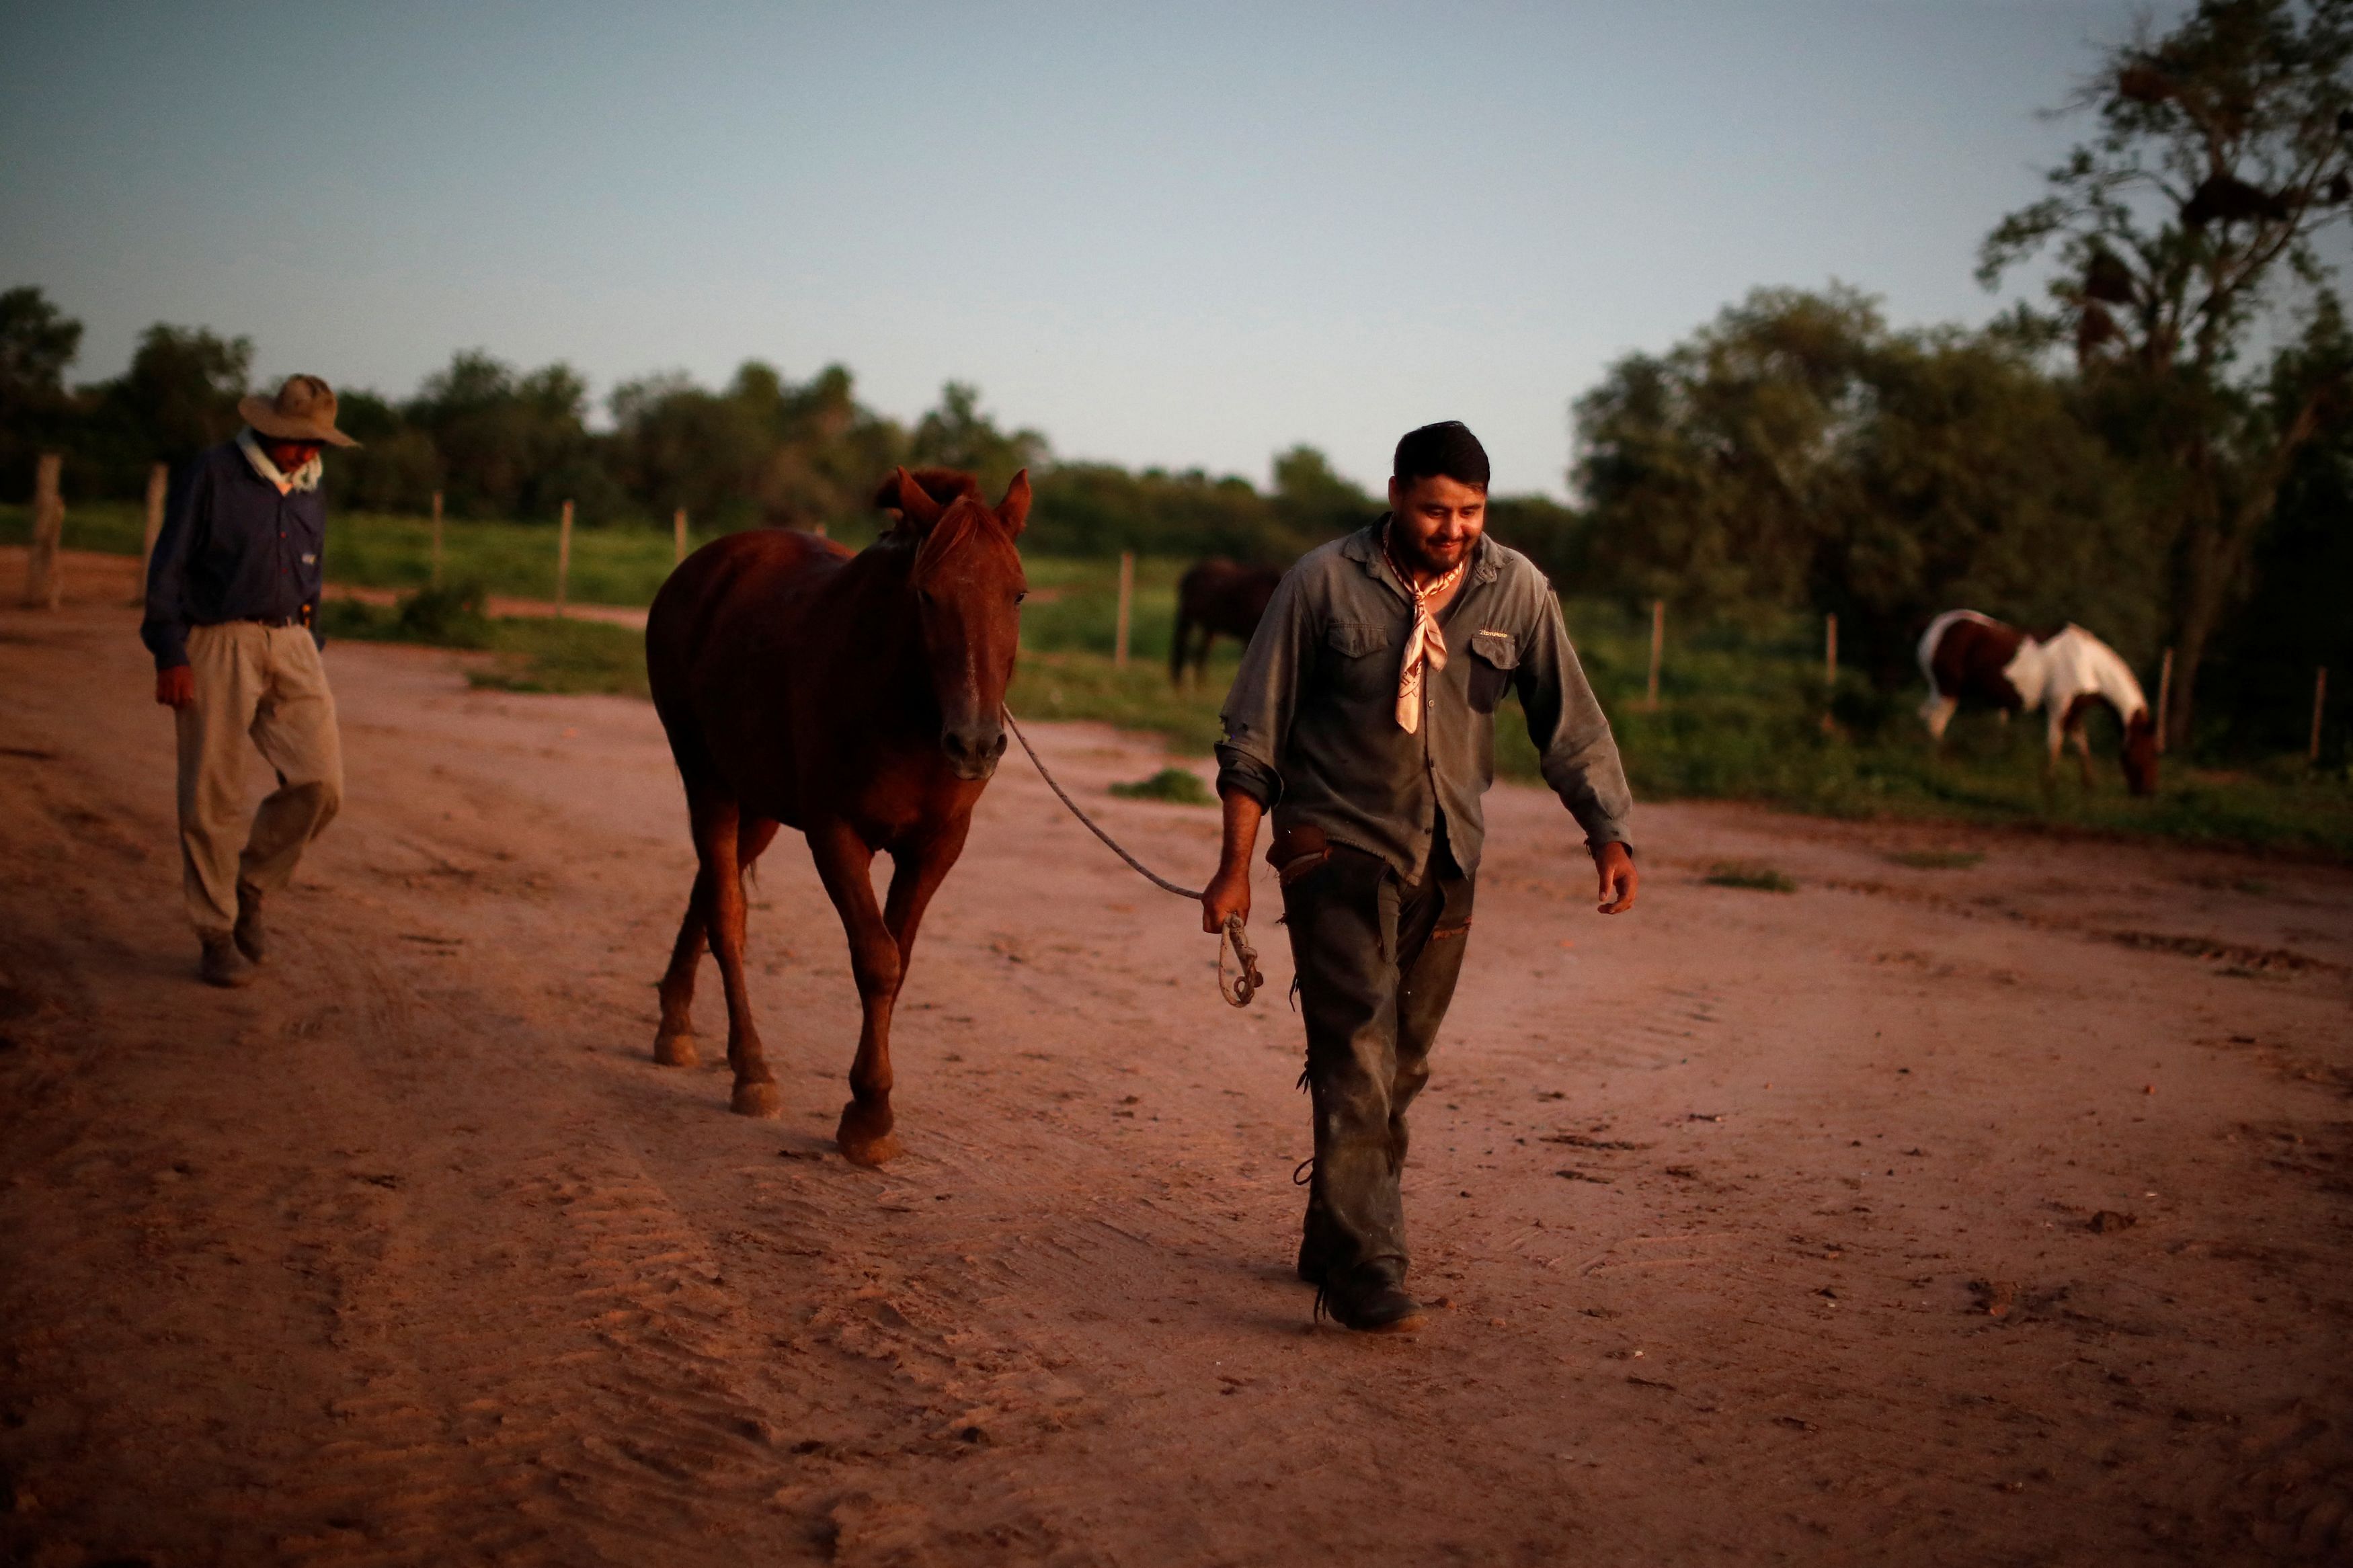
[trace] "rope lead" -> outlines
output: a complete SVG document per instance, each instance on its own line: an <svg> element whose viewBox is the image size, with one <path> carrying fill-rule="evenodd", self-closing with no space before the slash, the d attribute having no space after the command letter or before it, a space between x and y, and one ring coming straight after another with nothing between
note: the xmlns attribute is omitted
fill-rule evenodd
<svg viewBox="0 0 2353 1568"><path fill-rule="evenodd" d="M1220 995L1234 1007L1247 1007L1264 982L1240 914L1228 916L1219 951L1218 979ZM1050 788L1075 817L1134 870L1158 888L1173 895L1197 901L1203 896L1202 890L1187 889L1154 872L1109 835L1071 796L1047 767L1008 708L1002 709L1003 718ZM1236 961L1240 973L1229 975L1226 967L1229 950Z"/></svg>

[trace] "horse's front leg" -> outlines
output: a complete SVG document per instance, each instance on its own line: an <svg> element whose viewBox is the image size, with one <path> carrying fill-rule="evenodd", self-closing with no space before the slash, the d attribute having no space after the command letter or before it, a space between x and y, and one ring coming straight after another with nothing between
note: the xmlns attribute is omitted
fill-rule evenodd
<svg viewBox="0 0 2353 1568"><path fill-rule="evenodd" d="M903 968L900 948L877 905L871 880L873 848L847 823L833 821L812 826L807 835L815 865L844 925L862 1012L860 1038L849 1077L853 1098L845 1105L837 1131L837 1144L852 1163L880 1165L899 1153L890 1100L892 1079L889 1050L889 1023Z"/></svg>
<svg viewBox="0 0 2353 1568"><path fill-rule="evenodd" d="M2087 728L2079 723L2072 734L2073 743L2077 753L2083 786L2088 793L2095 788L2095 776L2089 748Z"/></svg>

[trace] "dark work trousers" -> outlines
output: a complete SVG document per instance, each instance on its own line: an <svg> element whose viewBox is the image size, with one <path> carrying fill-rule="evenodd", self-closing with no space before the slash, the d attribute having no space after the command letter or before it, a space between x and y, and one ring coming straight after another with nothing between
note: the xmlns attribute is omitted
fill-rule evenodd
<svg viewBox="0 0 2353 1568"><path fill-rule="evenodd" d="M1333 1279L1359 1270L1401 1286L1408 1265L1399 1180L1408 1150L1407 1110L1429 1077L1429 1055L1453 994L1467 946L1475 877L1462 873L1447 847L1442 821L1422 883L1407 887L1382 858L1343 845L1331 845L1321 860L1290 866L1282 893L1307 1038L1306 1082L1313 1104L1314 1153L1302 1255Z"/></svg>

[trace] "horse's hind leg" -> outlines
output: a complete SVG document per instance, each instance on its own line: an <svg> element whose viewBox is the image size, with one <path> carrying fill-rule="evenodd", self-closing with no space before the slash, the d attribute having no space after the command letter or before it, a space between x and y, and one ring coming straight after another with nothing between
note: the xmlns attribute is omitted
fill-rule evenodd
<svg viewBox="0 0 2353 1568"><path fill-rule="evenodd" d="M731 1108L739 1114L769 1118L779 1113L779 1096L772 1073L766 1065L749 1002L744 970L746 905L741 872L739 808L733 800L706 796L689 800L696 845L708 882L709 941L721 972L729 1015L727 1058L735 1076Z"/></svg>
<svg viewBox="0 0 2353 1568"><path fill-rule="evenodd" d="M706 947L711 912L709 873L699 868L669 966L659 985L660 1018L654 1047L654 1060L665 1066L693 1067L699 1060L692 1037L691 1006L700 960ZM757 819L741 824L737 837L739 868L748 868L775 837L778 826L774 821Z"/></svg>
<svg viewBox="0 0 2353 1568"><path fill-rule="evenodd" d="M668 968L659 985L660 1018L653 1052L655 1061L667 1066L691 1067L697 1064L691 1016L697 968L705 945L710 916L709 871L699 868Z"/></svg>

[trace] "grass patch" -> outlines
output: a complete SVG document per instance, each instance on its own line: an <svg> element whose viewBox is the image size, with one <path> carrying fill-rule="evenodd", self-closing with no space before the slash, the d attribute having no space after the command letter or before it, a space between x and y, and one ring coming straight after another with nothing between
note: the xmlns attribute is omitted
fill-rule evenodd
<svg viewBox="0 0 2353 1568"><path fill-rule="evenodd" d="M1796 892L1798 885L1794 879L1777 868L1757 862L1724 861L1714 864L1704 878L1705 883L1715 886L1787 894Z"/></svg>
<svg viewBox="0 0 2353 1568"><path fill-rule="evenodd" d="M1982 863L1986 857L1982 852L1961 850L1907 850L1890 853L1884 857L1892 863L1912 868L1927 869L1960 869L1973 868Z"/></svg>
<svg viewBox="0 0 2353 1568"><path fill-rule="evenodd" d="M61 544L64 549L136 557L142 552L144 537L144 505L117 501L74 502L69 498L61 531ZM31 509L27 503L0 504L0 545L27 546L31 541Z"/></svg>
<svg viewBox="0 0 2353 1568"><path fill-rule="evenodd" d="M378 607L350 600L328 600L322 608L322 630L332 638L416 644L484 652L493 656L486 665L468 670L468 680L477 688L532 693L595 693L645 697L649 695L641 632L600 622L540 617L488 618L480 613L481 595L477 587L422 591L405 596L396 606Z"/></svg>
<svg viewBox="0 0 2353 1568"><path fill-rule="evenodd" d="M1132 783L1117 783L1109 786L1109 794L1121 798L1148 800L1190 805L1214 805L1218 804L1216 797L1195 773L1183 768L1172 766L1164 768L1147 779Z"/></svg>

